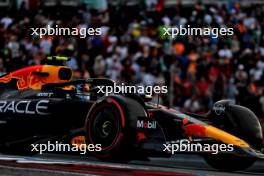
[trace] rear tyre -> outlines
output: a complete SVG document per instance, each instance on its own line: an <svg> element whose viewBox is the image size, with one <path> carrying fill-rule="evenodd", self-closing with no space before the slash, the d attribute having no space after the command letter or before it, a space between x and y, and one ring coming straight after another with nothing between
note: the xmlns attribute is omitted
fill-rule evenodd
<svg viewBox="0 0 264 176"><path fill-rule="evenodd" d="M126 162L133 159L134 154L135 150L136 134L136 122L138 117L142 117L147 115L146 112L140 103L130 98L119 96L109 96L98 100L92 107L89 112L87 116L85 125L86 133L86 143L96 145L100 144L102 149L101 151L95 151L91 153L98 158L104 160L118 162Z"/></svg>
<svg viewBox="0 0 264 176"><path fill-rule="evenodd" d="M16 144L11 145L5 144L5 143L1 145L0 149L0 153L8 155L15 155L28 156L32 156L38 153L39 152L35 151L31 150L34 148L28 143L24 144L20 144L19 146L19 144L15 145Z"/></svg>

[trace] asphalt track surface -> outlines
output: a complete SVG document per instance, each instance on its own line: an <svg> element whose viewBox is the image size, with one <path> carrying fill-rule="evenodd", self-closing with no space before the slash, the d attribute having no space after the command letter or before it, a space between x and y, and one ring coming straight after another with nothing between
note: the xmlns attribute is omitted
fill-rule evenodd
<svg viewBox="0 0 264 176"><path fill-rule="evenodd" d="M206 175L210 176L217 175L235 176L242 175L264 175L264 160L259 160L250 168L248 170L230 173L217 171L208 166L201 157L194 155L176 155L171 158L150 158L150 161L133 161L127 164L113 163L108 163L100 161L93 157L89 157L81 155L50 154L45 154L41 155L37 155L29 157L22 156L0 155L0 176L19 176L23 175L30 176L67 176L94 175L120 176L123 175L149 175L153 176L168 175L200 175L198 176Z"/></svg>

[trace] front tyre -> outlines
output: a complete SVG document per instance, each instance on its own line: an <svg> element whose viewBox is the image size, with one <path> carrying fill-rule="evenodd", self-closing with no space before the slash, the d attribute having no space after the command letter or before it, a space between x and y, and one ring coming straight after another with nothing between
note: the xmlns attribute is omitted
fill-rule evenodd
<svg viewBox="0 0 264 176"><path fill-rule="evenodd" d="M212 167L218 170L225 171L233 171L244 170L248 168L253 165L256 160L255 158L249 158L236 156L228 154L224 155L225 154L215 155L211 154L211 155L204 156L205 161Z"/></svg>
<svg viewBox="0 0 264 176"><path fill-rule="evenodd" d="M98 100L91 108L87 116L85 125L86 133L86 143L96 145L100 144L102 149L101 151L95 151L91 153L101 160L119 162L126 162L133 159L135 149L136 131L135 125L138 117L146 116L146 112L140 103L133 99L127 97L117 96L109 96Z"/></svg>
<svg viewBox="0 0 264 176"><path fill-rule="evenodd" d="M225 131L246 141L253 149L260 150L262 145L263 138L262 133L262 129L259 121L255 114L250 110L248 108L237 105L229 104L229 100L224 100L216 103L215 106L216 107L210 118L214 118L215 123L214 125ZM244 170L248 168L253 165L257 158L251 157L246 157L229 154L219 154L215 155L213 154L209 154L204 156L206 162L214 168L219 170L226 171L231 171Z"/></svg>

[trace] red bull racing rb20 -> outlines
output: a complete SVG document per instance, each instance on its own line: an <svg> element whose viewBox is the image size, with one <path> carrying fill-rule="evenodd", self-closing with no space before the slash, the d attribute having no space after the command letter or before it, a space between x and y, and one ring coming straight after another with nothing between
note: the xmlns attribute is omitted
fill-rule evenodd
<svg viewBox="0 0 264 176"><path fill-rule="evenodd" d="M151 103L150 99L143 95L133 94L111 94L107 96L98 92L97 86L110 86L115 84L113 80L98 78L72 80L72 70L68 67L56 64L25 67L0 77L0 149L2 153L27 154L32 154L31 144L45 143L58 141L71 144L78 142L89 144L100 144L101 151L95 150L89 153L104 161L126 162L132 160L144 160L150 157L169 157L178 153L188 153L201 155L209 165L219 170L231 171L247 169L258 159L264 158L262 151L263 145L263 132L259 120L252 111L247 108L235 104L228 100L223 100L216 102L211 110L205 115L185 113L163 106ZM192 144L217 146L226 145L225 151L218 151L216 155L213 150L187 151L175 150L179 148L180 144L186 146ZM63 60L63 57L50 57L51 60Z"/></svg>

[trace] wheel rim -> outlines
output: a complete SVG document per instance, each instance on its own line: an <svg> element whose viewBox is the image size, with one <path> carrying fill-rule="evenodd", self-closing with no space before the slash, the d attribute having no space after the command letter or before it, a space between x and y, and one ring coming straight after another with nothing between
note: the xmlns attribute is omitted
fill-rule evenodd
<svg viewBox="0 0 264 176"><path fill-rule="evenodd" d="M93 143L102 145L102 148L107 148L112 146L115 142L119 133L120 133L120 124L119 115L118 111L114 108L110 106L106 105L104 105L99 107L94 111L93 118L91 118L91 126L90 135L92 139Z"/></svg>

